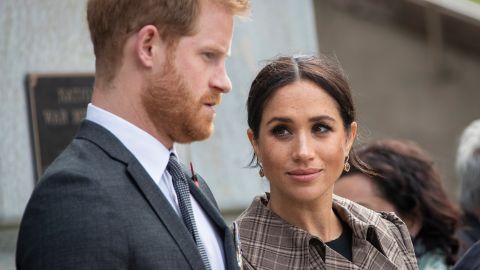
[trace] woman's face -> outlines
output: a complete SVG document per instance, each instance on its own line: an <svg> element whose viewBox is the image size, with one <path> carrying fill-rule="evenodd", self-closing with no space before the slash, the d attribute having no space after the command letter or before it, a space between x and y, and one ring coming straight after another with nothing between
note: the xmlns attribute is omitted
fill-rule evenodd
<svg viewBox="0 0 480 270"><path fill-rule="evenodd" d="M309 81L299 81L278 89L265 106L260 124L258 139L254 140L252 130L247 131L252 144L270 184L271 199L301 202L310 202L332 194L334 184L343 169L345 158L348 154L356 133L356 123L352 123L349 134L344 127L336 101L317 85Z"/></svg>

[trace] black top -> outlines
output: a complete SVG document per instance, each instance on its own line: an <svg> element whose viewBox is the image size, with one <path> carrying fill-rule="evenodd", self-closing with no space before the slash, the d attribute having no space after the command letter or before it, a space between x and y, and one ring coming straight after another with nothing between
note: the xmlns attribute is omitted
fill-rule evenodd
<svg viewBox="0 0 480 270"><path fill-rule="evenodd" d="M330 247L330 248L334 250L338 253L343 256L347 259L352 262L352 231L351 229L345 222L341 221L343 229L342 234L336 239L325 243Z"/></svg>

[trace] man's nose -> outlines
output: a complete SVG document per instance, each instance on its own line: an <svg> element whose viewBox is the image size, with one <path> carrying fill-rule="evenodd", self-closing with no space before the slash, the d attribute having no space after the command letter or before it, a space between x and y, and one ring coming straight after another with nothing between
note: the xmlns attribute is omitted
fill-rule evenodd
<svg viewBox="0 0 480 270"><path fill-rule="evenodd" d="M232 84L227 72L225 65L226 64L222 64L221 67L219 67L214 75L211 80L211 87L223 93L227 93L231 91L232 87Z"/></svg>

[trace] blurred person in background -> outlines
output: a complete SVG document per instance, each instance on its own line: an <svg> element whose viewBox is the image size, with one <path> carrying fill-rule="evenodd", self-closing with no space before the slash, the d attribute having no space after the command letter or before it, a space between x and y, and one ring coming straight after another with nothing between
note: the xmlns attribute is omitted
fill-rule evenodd
<svg viewBox="0 0 480 270"><path fill-rule="evenodd" d="M249 129L247 133L254 150L251 166L258 167L260 176L268 179L271 192L255 198L247 210L236 220L241 246L244 269L413 269L418 269L408 230L404 223L392 213L380 214L350 201L333 195L333 186L342 172L358 162L351 150L356 134L355 111L348 82L336 62L312 56L278 57L268 63L259 73L252 83L247 103Z"/></svg>
<svg viewBox="0 0 480 270"><path fill-rule="evenodd" d="M456 172L459 183L459 199L460 205L464 213L462 225L457 235L461 242L461 254L480 239L480 119L471 123L464 131L460 139L456 161Z"/></svg>
<svg viewBox="0 0 480 270"><path fill-rule="evenodd" d="M459 242L454 236L459 218L459 211L449 199L442 185L440 176L435 168L432 159L414 143L395 140L384 140L367 145L359 149L358 156L376 175L368 175L353 166L349 172L344 172L335 186L334 193L363 205L378 212L395 212L407 225L414 244L415 252L420 270L438 269L436 270L447 269L454 264L459 246Z"/></svg>
<svg viewBox="0 0 480 270"><path fill-rule="evenodd" d="M457 263L452 269L453 270L465 270L480 269L480 240L479 240L467 250L467 252L461 257Z"/></svg>

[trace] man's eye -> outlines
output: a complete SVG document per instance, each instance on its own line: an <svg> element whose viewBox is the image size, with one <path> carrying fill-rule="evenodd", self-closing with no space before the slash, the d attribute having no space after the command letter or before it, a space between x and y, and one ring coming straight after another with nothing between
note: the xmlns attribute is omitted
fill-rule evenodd
<svg viewBox="0 0 480 270"><path fill-rule="evenodd" d="M205 52L204 54L203 52L203 58L204 56L205 60L210 61L214 60L216 56L214 53L209 52Z"/></svg>

